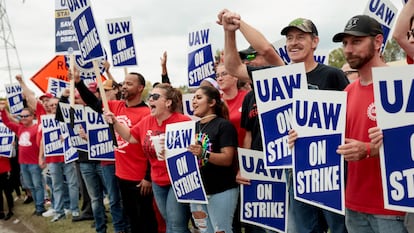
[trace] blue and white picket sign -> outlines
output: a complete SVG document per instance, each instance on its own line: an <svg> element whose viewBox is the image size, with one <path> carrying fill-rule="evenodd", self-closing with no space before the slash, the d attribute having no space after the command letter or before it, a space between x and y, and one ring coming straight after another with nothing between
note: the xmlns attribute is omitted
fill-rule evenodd
<svg viewBox="0 0 414 233"><path fill-rule="evenodd" d="M18 114L23 110L24 106L23 101L22 90L21 86L17 83L12 83L14 84L4 84L6 91L6 96L9 106L9 110L11 114Z"/></svg>
<svg viewBox="0 0 414 233"><path fill-rule="evenodd" d="M61 156L64 154L63 143L61 139L60 124L60 122L55 119L55 115L53 114L47 114L40 117L42 133L44 151L44 155L45 157L54 156Z"/></svg>
<svg viewBox="0 0 414 233"><path fill-rule="evenodd" d="M63 140L64 150L64 159L65 163L69 163L75 161L79 159L78 150L70 145L70 136L68 128L68 124L63 124L65 123L61 124L60 123L61 128L61 132Z"/></svg>
<svg viewBox="0 0 414 233"><path fill-rule="evenodd" d="M307 82L305 68L303 63L297 63L292 65L276 67L255 71L253 73L253 83L259 116L259 120L264 150L265 164L267 168L290 168L292 165L291 151L287 143L288 137L288 132L292 127L291 123L292 113L293 91L295 89L307 90Z"/></svg>
<svg viewBox="0 0 414 233"><path fill-rule="evenodd" d="M133 29L132 24L131 17L122 17L124 18L108 19L106 20L107 34L109 41L111 50L112 58L112 63L114 67L118 67L133 66L138 65L137 60L136 51L133 38Z"/></svg>
<svg viewBox="0 0 414 233"><path fill-rule="evenodd" d="M327 49L316 49L314 53L314 60L319 63L322 64L328 65L329 61L329 55L330 51Z"/></svg>
<svg viewBox="0 0 414 233"><path fill-rule="evenodd" d="M205 26L200 28L195 29L189 32L188 36L188 79L189 87L198 87L203 79L210 77L215 79L214 63L214 59L213 55L210 34L212 28Z"/></svg>
<svg viewBox="0 0 414 233"><path fill-rule="evenodd" d="M414 65L408 65L408 66L373 68L373 80L377 122L378 127L382 129L383 135L383 145L380 149L380 155L384 201L384 208L407 212L414 212L414 184L413 186L414 173L414 79L413 75L414 71Z"/></svg>
<svg viewBox="0 0 414 233"><path fill-rule="evenodd" d="M369 0L363 14L370 16L378 21L382 26L383 32L384 37L382 46L381 51L384 51L385 47L387 43L391 38L390 32L393 26L397 19L397 16L398 10L395 6L391 1L392 0Z"/></svg>
<svg viewBox="0 0 414 233"><path fill-rule="evenodd" d="M2 123L0 123L0 156L11 158L12 157L13 143L15 136L15 134L6 126Z"/></svg>
<svg viewBox="0 0 414 233"><path fill-rule="evenodd" d="M322 90L294 90L293 117L292 125L298 136L293 149L293 183L295 199L343 215L345 214L344 197L345 188L344 177L344 161L342 156L336 153L338 146L344 144L345 136L346 108L346 102L347 96L346 92Z"/></svg>
<svg viewBox="0 0 414 233"><path fill-rule="evenodd" d="M72 23L70 18L70 14L68 9L66 0L55 0L55 52L58 54L69 54L75 52L79 52L79 47L75 31L73 29Z"/></svg>
<svg viewBox="0 0 414 233"><path fill-rule="evenodd" d="M240 148L238 149L240 173L242 177L250 179L251 185L240 185L240 200L241 204L240 211L240 218L242 222L266 228L273 231L282 232L286 232L288 219L288 196L286 180L286 176L283 169L269 169L265 168L262 152Z"/></svg>
<svg viewBox="0 0 414 233"><path fill-rule="evenodd" d="M85 62L82 57L81 55L75 55L75 66L78 70L80 74L81 79L84 81L85 85L87 85L91 82L95 82L96 76L93 66L93 62ZM107 54L105 48L104 50L104 54L103 58L100 59L99 64L99 70L101 75L101 77L105 70L104 63L107 59ZM69 61L69 56L65 56L65 62L67 67L69 67L70 66Z"/></svg>
<svg viewBox="0 0 414 233"><path fill-rule="evenodd" d="M89 151L88 146L88 141L82 138L79 133L82 128L86 133L87 131L87 127L85 115L86 115L85 111L84 106L80 105L75 105L73 106L74 112L74 126L71 126L70 115L70 104L60 102L59 105L60 108L64 119L64 121L67 126L69 132L70 140L69 138L70 146L83 151L87 152Z"/></svg>
<svg viewBox="0 0 414 233"><path fill-rule="evenodd" d="M287 39L283 38L272 43L272 45L276 51L282 59L286 65L291 63L291 60L289 56L288 55L286 45L286 40Z"/></svg>
<svg viewBox="0 0 414 233"><path fill-rule="evenodd" d="M187 149L190 144L195 144L195 121L187 121L178 123L168 124L166 127L164 147L168 172L174 191L174 193L178 202L187 203L200 203L204 204L208 203L207 198L201 177L197 160L195 156L190 152Z"/></svg>
<svg viewBox="0 0 414 233"><path fill-rule="evenodd" d="M69 88L69 82L60 79L49 77L48 80L48 85L47 92L53 95L58 98L60 98L63 92L66 88Z"/></svg>
<svg viewBox="0 0 414 233"><path fill-rule="evenodd" d="M85 107L85 113L87 125L88 144L89 152L89 160L100 160L113 161L115 160L114 151L113 139L110 130L109 126L104 119L102 114L98 113L89 107Z"/></svg>
<svg viewBox="0 0 414 233"><path fill-rule="evenodd" d="M101 42L97 27L94 19L91 5L90 0L66 0L67 6L69 10L72 23L76 33L80 52L82 57L85 62L87 62L98 59L104 57L103 47Z"/></svg>
<svg viewBox="0 0 414 233"><path fill-rule="evenodd" d="M192 120L196 121L200 119L200 118L194 115L194 109L193 111L192 101L194 97L194 93L186 93L188 94L183 94L182 99L183 110L183 114L188 115Z"/></svg>

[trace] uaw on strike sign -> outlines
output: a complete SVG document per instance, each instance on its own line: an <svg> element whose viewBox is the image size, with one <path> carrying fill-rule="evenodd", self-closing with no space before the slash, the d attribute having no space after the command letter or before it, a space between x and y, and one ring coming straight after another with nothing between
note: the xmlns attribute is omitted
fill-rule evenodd
<svg viewBox="0 0 414 233"><path fill-rule="evenodd" d="M282 66L259 70L253 72L253 82L258 111L264 150L265 164L267 168L290 168L292 164L292 160L291 151L288 145L288 131L292 128L291 124L292 112L293 89L307 89L307 84L305 68L303 63L297 63L287 66Z"/></svg>
<svg viewBox="0 0 414 233"><path fill-rule="evenodd" d="M414 110L414 66L373 68L373 76L374 94L378 127L382 129L383 135L383 145L380 149L380 156L385 208L390 209L409 212L414 212Z"/></svg>
<svg viewBox="0 0 414 233"><path fill-rule="evenodd" d="M292 156L294 189L295 198L303 202L320 207L339 214L345 215L344 198L344 161L342 156L336 153L338 146L344 143L345 136L346 92L322 90L294 90L293 113L292 125L298 135L298 139L295 142Z"/></svg>
<svg viewBox="0 0 414 233"><path fill-rule="evenodd" d="M283 169L266 169L264 163L262 151L257 151L238 148L239 164L241 176L250 179L250 185L241 185L240 194L240 218L242 222L244 222L279 232L286 232L288 219L287 220L288 211L287 207L288 199L288 195L286 181L286 176Z"/></svg>

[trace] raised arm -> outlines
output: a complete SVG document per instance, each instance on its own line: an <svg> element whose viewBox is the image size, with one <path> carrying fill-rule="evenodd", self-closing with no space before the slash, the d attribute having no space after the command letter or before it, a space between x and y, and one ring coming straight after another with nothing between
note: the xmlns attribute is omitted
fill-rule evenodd
<svg viewBox="0 0 414 233"><path fill-rule="evenodd" d="M224 33L225 37L224 50L224 62L226 70L233 76L237 77L240 79L250 79L247 71L246 66L242 61L239 55L236 44L236 30L238 30L240 26L240 15L236 14L225 9L219 12L218 17L217 23L223 26Z"/></svg>
<svg viewBox="0 0 414 233"><path fill-rule="evenodd" d="M409 31L413 28L412 25L412 17L414 17L414 0L408 0L404 7L402 9L397 19L396 25L394 30L393 37L404 51L406 52L409 57L413 58L414 56L414 39L412 33L410 37L411 38L407 38L407 32Z"/></svg>
<svg viewBox="0 0 414 233"><path fill-rule="evenodd" d="M31 91L23 80L23 79L21 75L16 75L16 77L15 77L22 89L23 93L23 94L26 98L27 103L28 107L34 110L36 109L37 100L35 96L35 94L32 90Z"/></svg>

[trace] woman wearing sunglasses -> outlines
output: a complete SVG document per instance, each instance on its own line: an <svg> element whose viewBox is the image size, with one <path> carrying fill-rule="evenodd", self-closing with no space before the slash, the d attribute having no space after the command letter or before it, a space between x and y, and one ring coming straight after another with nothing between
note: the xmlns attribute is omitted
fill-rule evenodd
<svg viewBox="0 0 414 233"><path fill-rule="evenodd" d="M189 145L189 151L198 158L202 180L208 197L208 204L191 204L191 210L197 227L203 232L222 232L231 233L233 217L236 207L239 192L237 184L235 180L236 174L235 164L234 164L238 142L237 137L237 132L235 128L228 119L228 114L227 107L222 100L218 90L209 86L201 86L195 93L192 103L194 111L194 115L201 118L196 125L196 145Z"/></svg>
<svg viewBox="0 0 414 233"><path fill-rule="evenodd" d="M154 195L157 205L162 215L166 222L167 228L166 233L189 233L188 224L190 217L189 205L178 203L175 197L167 171L165 160L159 158L164 156L164 149L158 155L155 150L151 137L164 135L167 124L178 122L187 121L191 119L181 113L181 92L167 84L158 84L154 88L149 96L148 101L150 108L150 115L144 118L136 125L130 129L123 125L118 123L113 113L106 113L105 118L109 123L113 123L115 129L122 138L131 143L140 143L146 156L148 157L151 165L151 176Z"/></svg>

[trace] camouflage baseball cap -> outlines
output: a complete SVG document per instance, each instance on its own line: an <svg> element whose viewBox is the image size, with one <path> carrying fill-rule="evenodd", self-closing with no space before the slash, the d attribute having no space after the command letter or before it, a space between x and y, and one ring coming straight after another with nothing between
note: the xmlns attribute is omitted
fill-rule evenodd
<svg viewBox="0 0 414 233"><path fill-rule="evenodd" d="M282 35L287 35L288 30L292 28L295 28L307 33L311 33L317 36L318 36L318 32L316 27L312 21L308 19L302 18L298 18L289 23L289 25L282 29L281 34Z"/></svg>

